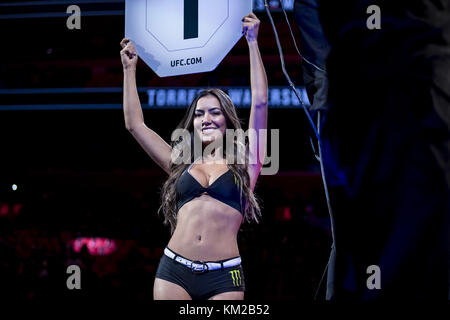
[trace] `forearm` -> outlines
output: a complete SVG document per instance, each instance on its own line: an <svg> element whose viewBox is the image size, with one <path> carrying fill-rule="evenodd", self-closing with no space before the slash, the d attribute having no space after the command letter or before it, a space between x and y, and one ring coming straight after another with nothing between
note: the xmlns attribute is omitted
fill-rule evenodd
<svg viewBox="0 0 450 320"><path fill-rule="evenodd" d="M134 126L141 125L144 121L142 110L137 90L136 79L136 69L124 69L123 107L125 121L125 125L127 129L132 129Z"/></svg>
<svg viewBox="0 0 450 320"><path fill-rule="evenodd" d="M250 59L251 86L252 98L252 104L250 112L249 129L255 129L257 133L256 137L249 135L249 146L252 156L256 156L257 158L256 166L253 166L254 173L258 172L262 166L263 162L263 158L259 155L264 154L266 145L266 133L263 131L259 131L267 128L268 107L267 103L268 95L268 85L266 73L264 67L258 46L257 41L249 41Z"/></svg>
<svg viewBox="0 0 450 320"><path fill-rule="evenodd" d="M255 40L248 43L249 47L250 65L250 71L252 99L252 104L258 107L262 107L267 106L268 92L268 85L267 78L265 70L258 45L257 41Z"/></svg>

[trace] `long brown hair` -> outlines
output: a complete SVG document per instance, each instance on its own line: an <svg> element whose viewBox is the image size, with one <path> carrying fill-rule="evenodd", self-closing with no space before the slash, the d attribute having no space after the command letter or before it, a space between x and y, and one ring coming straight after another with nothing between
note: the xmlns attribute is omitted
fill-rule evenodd
<svg viewBox="0 0 450 320"><path fill-rule="evenodd" d="M190 134L188 138L182 138L171 142L172 149L183 150L187 147L190 151L191 163L195 160L195 153L193 149L194 143L194 139L200 139L193 128L193 121L196 107L199 99L206 96L214 96L219 100L222 111L226 119L226 123L227 129L242 129L240 120L237 115L236 110L229 96L221 90L216 88L202 90L192 102L183 119L180 123L177 128L187 130ZM258 217L260 217L260 208L257 200L250 187L250 178L247 170L248 166L248 145L243 146L239 146L239 141L233 140L234 154L234 160L233 164L227 164L228 167L239 181L239 185L241 197L241 204L244 209L244 220L249 222L254 221L258 222ZM172 158L169 175L161 190L161 205L158 211L163 213L164 217L164 223L170 225L172 234L176 226L177 216L176 183L183 172L189 165L180 161L176 161ZM239 164L236 158L238 154L237 149L244 147L246 151L245 164ZM181 158L184 154L178 153L175 157Z"/></svg>

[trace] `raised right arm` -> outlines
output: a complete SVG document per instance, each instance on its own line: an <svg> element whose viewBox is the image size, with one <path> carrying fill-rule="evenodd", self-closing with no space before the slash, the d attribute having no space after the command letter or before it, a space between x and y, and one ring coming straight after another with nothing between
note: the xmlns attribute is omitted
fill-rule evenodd
<svg viewBox="0 0 450 320"><path fill-rule="evenodd" d="M141 106L138 95L136 83L136 66L138 58L133 44L128 38L121 41L122 50L120 53L123 66L124 78L124 85L123 108L126 128L133 136L152 159L167 173L169 172L171 157L171 147L155 132L145 125Z"/></svg>

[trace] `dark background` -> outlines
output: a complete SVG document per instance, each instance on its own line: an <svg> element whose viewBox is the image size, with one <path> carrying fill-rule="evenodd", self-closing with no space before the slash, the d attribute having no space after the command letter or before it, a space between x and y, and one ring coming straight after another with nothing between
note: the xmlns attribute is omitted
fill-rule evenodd
<svg viewBox="0 0 450 320"><path fill-rule="evenodd" d="M167 176L146 154L125 128L122 110L36 110L24 111L0 109L0 280L3 294L19 299L44 300L75 296L84 298L101 297L146 301L151 300L155 271L170 234L157 212L159 205L159 190ZM331 244L328 215L317 161L313 157L308 135L308 124L302 109L269 109L269 129L280 129L280 169L277 175L260 177L255 191L262 204L263 221L259 224L244 224L238 238L244 267L247 291L246 299L312 299L327 261ZM119 53L124 31L124 15L83 16L83 11L123 10L123 3L81 4L81 30L67 30L66 17L4 18L6 14L50 12L64 13L68 5L42 6L0 7L0 27L3 43L0 52L0 89L121 87L123 75ZM137 87L218 86L249 86L248 47L243 37L214 72L160 79L144 62L139 61L137 73ZM38 93L34 95L0 95L0 105L29 104L122 103L122 93L104 95L50 94ZM261 21L259 42L270 86L286 86L273 33L265 12L255 12ZM151 110L144 109L145 123L168 141L171 133L183 116L184 109ZM297 85L302 86L300 63L282 13L273 12L281 39L290 75ZM113 239L119 247L111 255L93 256L85 248L79 253L74 251L71 244L77 237L102 237ZM67 266L73 264L81 265L82 290L71 291L66 288ZM249 109L237 109L246 129ZM12 190L12 184L17 184L17 191Z"/></svg>

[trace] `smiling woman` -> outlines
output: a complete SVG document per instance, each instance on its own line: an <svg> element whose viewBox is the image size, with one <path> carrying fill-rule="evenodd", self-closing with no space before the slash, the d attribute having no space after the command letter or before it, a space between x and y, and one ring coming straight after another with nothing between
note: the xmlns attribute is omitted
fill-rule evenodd
<svg viewBox="0 0 450 320"><path fill-rule="evenodd" d="M266 146L266 135L250 135L247 143L235 138L228 141L232 148L223 148L226 129L241 130L241 125L234 106L229 96L219 89L209 89L201 91L192 102L178 128L190 133L168 144L144 123L142 111L137 92L135 75L137 56L133 43L127 38L121 41L122 48L121 55L124 71L124 114L126 127L149 155L169 176L162 189L160 210L164 215L166 224L171 226L172 236L160 261L154 285L154 299L244 299L245 281L237 241L237 235L241 224L244 220L257 222L260 211L258 203L253 193L256 182L262 167L262 159L255 158L254 154L263 154ZM250 58L250 75L252 95L249 129L258 130L267 128L267 80L257 41L260 20L252 13L243 18L243 28L249 48ZM199 158L194 150L196 145L201 145L202 152ZM178 160L185 158L184 150L190 151L187 163ZM236 161L243 156L245 162ZM258 161L249 162L250 157Z"/></svg>

